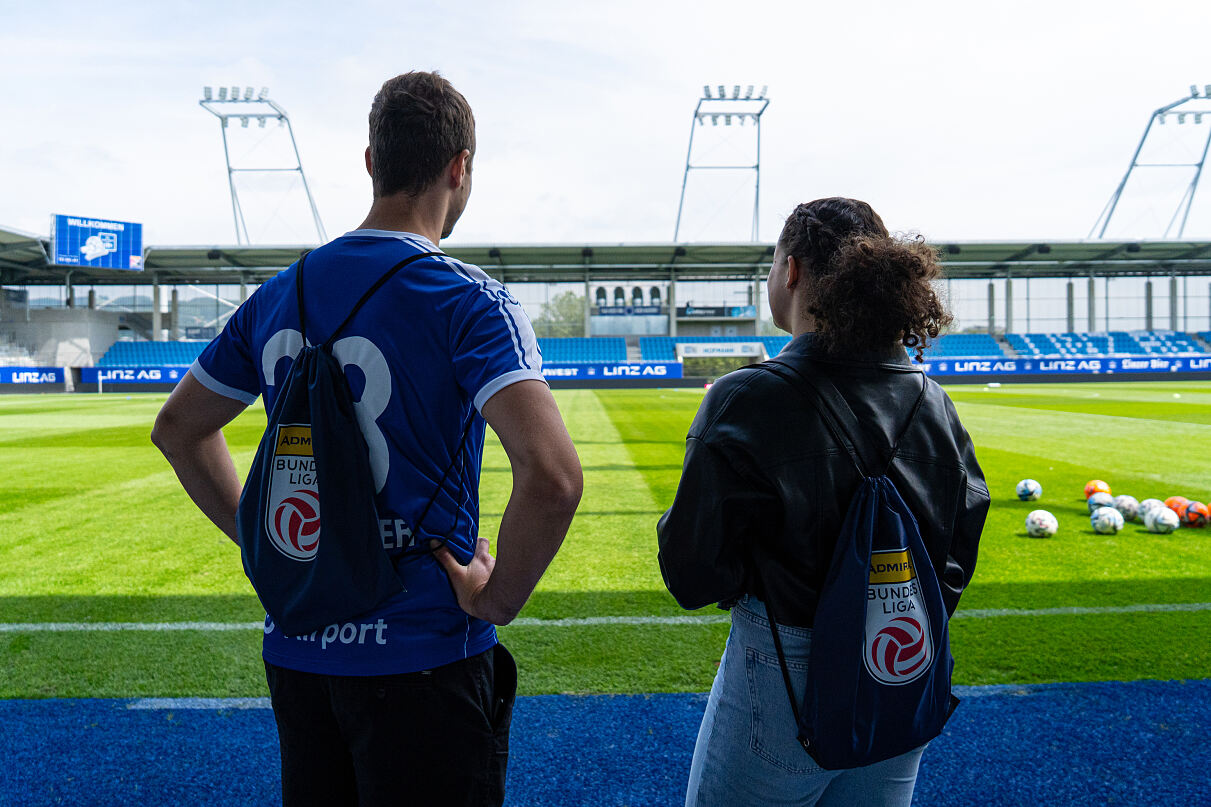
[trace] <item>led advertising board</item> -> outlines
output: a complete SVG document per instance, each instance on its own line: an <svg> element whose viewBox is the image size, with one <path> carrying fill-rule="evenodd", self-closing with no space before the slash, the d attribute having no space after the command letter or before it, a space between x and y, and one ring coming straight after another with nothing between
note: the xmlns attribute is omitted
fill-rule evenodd
<svg viewBox="0 0 1211 807"><path fill-rule="evenodd" d="M57 265L115 269L139 271L143 269L143 249L142 224L110 220L64 215L54 215L52 222L52 263Z"/></svg>

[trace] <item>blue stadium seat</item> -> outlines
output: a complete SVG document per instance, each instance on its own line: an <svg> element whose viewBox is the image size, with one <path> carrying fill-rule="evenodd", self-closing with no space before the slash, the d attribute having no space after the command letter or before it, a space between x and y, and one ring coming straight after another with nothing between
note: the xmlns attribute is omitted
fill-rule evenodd
<svg viewBox="0 0 1211 807"><path fill-rule="evenodd" d="M113 344L97 363L98 366L190 366L209 342L202 341L152 342L148 341L140 342L120 341Z"/></svg>
<svg viewBox="0 0 1211 807"><path fill-rule="evenodd" d="M1141 347L1141 352L1150 354L1169 355L1191 353L1206 353L1188 334L1174 331L1141 331L1133 334L1135 340Z"/></svg>
<svg viewBox="0 0 1211 807"><path fill-rule="evenodd" d="M602 363L623 362L627 360L626 338L618 337L570 337L566 338L540 337L538 343L545 363L559 364L568 363Z"/></svg>
<svg viewBox="0 0 1211 807"><path fill-rule="evenodd" d="M940 337L926 349L925 354L926 358L954 357L978 357L982 356L1005 357L1005 352L993 336L986 334L948 334Z"/></svg>

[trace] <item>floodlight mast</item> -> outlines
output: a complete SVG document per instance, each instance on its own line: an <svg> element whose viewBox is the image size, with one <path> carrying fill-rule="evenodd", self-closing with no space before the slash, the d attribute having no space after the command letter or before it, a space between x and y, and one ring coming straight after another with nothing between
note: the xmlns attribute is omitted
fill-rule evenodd
<svg viewBox="0 0 1211 807"><path fill-rule="evenodd" d="M211 87L203 87L203 97L198 104L219 119L227 169L237 243L243 245L251 243L234 179L235 173L265 173L298 172L309 204L319 243L327 242L327 238L319 213L307 181L288 114L282 107L268 97L268 87L262 87L254 97L254 87L245 87L241 99L241 88L232 86L229 93L227 87L219 87L215 98ZM267 120L276 120L287 129L295 159L295 167L252 168L232 167L227 136L228 121L238 117L243 128L247 128L250 119L257 119L259 128L263 128ZM231 104L238 104L247 108L231 110Z"/></svg>
<svg viewBox="0 0 1211 807"><path fill-rule="evenodd" d="M1089 237L1103 238L1130 177L1136 168L1193 168L1194 172L1162 237L1168 238L1180 215L1180 220L1175 237L1179 239L1183 236L1195 195L1211 145L1211 126L1197 161L1180 163L1139 163L1140 155L1154 124L1164 125L1168 116L1173 115L1179 125L1185 124L1187 115L1192 114L1194 125L1201 125L1203 116L1211 111L1211 107L1192 110L1183 108L1201 101L1206 102L1211 98L1211 84L1204 85L1201 96L1198 85L1191 84L1189 95L1160 108L1153 112L1132 157L1129 167L1090 231Z"/></svg>
<svg viewBox="0 0 1211 807"><path fill-rule="evenodd" d="M711 85L703 85L703 95L698 101L693 114L686 161L673 241L678 241L689 174L691 170L752 170L755 174L754 204L750 239L755 242L758 237L760 179L761 118L770 101L766 96L768 85L763 85L759 93L754 96L754 85L748 85L742 94L740 85L733 85L730 98L725 85L719 84L714 88L717 92L713 94ZM695 128L701 125L709 118L713 126L717 126L722 115L725 126L730 126L733 116L739 120L740 125L751 118L755 124L755 163L742 165L694 164L692 159ZM703 110L704 103L709 107Z"/></svg>

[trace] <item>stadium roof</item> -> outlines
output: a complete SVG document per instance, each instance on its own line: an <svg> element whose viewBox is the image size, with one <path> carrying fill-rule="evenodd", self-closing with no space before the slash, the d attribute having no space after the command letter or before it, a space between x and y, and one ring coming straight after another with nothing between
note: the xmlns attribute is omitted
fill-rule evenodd
<svg viewBox="0 0 1211 807"><path fill-rule="evenodd" d="M766 271L774 245L748 242L701 244L648 243L644 244L547 244L449 245L445 250L454 257L479 266L505 282L584 281L587 272L594 280L629 279L747 279ZM156 278L163 284L260 282L288 266L313 245L242 246L152 246L145 249L143 272L49 265L47 238L0 226L0 282L11 285L63 285L70 271L73 285L149 284ZM1164 275L1211 275L1211 241L1156 241L949 242L938 244L950 278Z"/></svg>

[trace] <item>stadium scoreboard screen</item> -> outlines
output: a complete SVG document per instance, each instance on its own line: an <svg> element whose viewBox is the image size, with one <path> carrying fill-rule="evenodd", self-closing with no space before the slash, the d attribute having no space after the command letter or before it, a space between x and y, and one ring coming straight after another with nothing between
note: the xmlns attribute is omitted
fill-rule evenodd
<svg viewBox="0 0 1211 807"><path fill-rule="evenodd" d="M55 215L52 221L52 263L57 265L128 270L143 270L143 249L142 224L77 216Z"/></svg>

